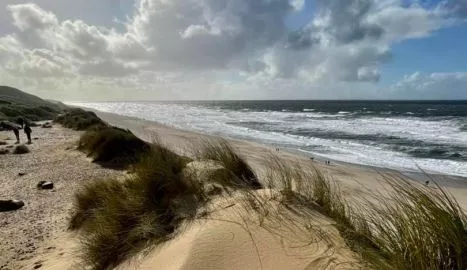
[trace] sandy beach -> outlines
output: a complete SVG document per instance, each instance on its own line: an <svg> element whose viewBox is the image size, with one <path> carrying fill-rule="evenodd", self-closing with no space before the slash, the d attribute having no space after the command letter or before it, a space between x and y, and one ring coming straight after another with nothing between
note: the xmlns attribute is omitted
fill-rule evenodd
<svg viewBox="0 0 467 270"><path fill-rule="evenodd" d="M33 128L33 137L39 138L30 146L31 153L23 155L8 154L0 157L0 180L2 184L0 190L0 199L22 199L26 205L20 211L0 213L0 229L1 233L0 250L0 269L30 269L40 265L37 269L61 269L65 266L70 267L70 260L74 257L70 235L66 229L70 211L73 201L73 194L84 182L107 177L122 177L126 172L103 168L93 163L82 153L76 150L76 142L82 133L63 128L55 124L52 129ZM244 141L229 139L232 144L261 175L271 155L277 155L290 162L307 165L312 163L326 175L339 183L345 196L357 199L373 195L377 192L384 194L386 186L382 174L396 172L388 170L333 162L328 166L321 160L312 161L307 157L265 145ZM214 137L189 131L181 130L148 121L105 113L98 113L99 117L110 124L131 130L137 136L148 141L157 140L180 154L189 156L193 154L191 149L205 140ZM203 269L201 264L197 264L200 268L189 268L189 264L199 260L198 256L170 261L175 256L176 247L184 247L184 252L198 252L205 257L204 251L218 247L211 242L206 242L199 236L208 233L206 227L220 227L216 222L193 226L187 233L192 238L177 239L162 251L158 251L150 257L153 263L163 257L167 267L162 269ZM455 197L464 209L467 209L467 180L459 177L442 176L425 176L419 178L420 182L432 177ZM248 264L236 266L231 264L229 269L261 269L255 262L256 257L249 249L244 251ZM36 185L41 179L55 183L55 189L51 191L37 190ZM294 260L294 269L314 269L312 265ZM263 237L262 246L281 246L280 242ZM0 131L0 137L9 138L6 142L10 145L14 143L12 134ZM142 261L137 268L152 269L150 261ZM278 251L271 253L265 253L265 260L282 253ZM198 251L188 247L196 244L206 246ZM279 265L269 264L263 269L281 269ZM351 254L343 255L338 252L336 257L352 258ZM214 260L208 269L215 269L216 261ZM230 252L233 247L225 247L224 252ZM340 243L341 239L335 238L333 243ZM330 222L322 217L321 222ZM266 233L257 228L259 234ZM319 258L313 258L319 263ZM129 264L127 269L133 269ZM219 237L226 236L220 233Z"/></svg>
<svg viewBox="0 0 467 270"><path fill-rule="evenodd" d="M325 164L324 160L311 161L309 157L297 151L293 152L286 149L281 149L278 153L274 147L258 143L234 139L228 139L251 164L256 170L260 172L264 169L268 159L272 155L277 155L291 162L303 164L308 167L311 163L328 176L341 184L346 195L358 197L363 193L373 194L377 190L385 193L384 177L380 174L392 174L405 177L421 183L428 181L434 186L434 181L449 191L466 210L467 208L467 179L462 177L442 175L427 175L423 173L403 172L382 168L378 168L334 161L329 165ZM149 121L102 112L97 112L99 117L113 125L129 129L139 137L148 141L159 140L181 154L190 155L193 147L198 145L208 138L214 139L219 137L175 128Z"/></svg>
<svg viewBox="0 0 467 270"><path fill-rule="evenodd" d="M0 212L0 269L18 269L23 262L40 256L43 252L57 251L57 246L50 243L66 231L74 193L84 182L95 179L119 176L124 172L106 169L94 164L84 155L76 150L76 143L81 133L55 125L50 130L39 127L33 128L32 136L37 139L33 140L33 144L28 146L31 152L23 155L8 154L0 156L0 180L1 184L0 193L0 199L6 200L13 199L24 201L25 205L20 211ZM54 183L54 190L40 190L35 186L41 181L50 181ZM6 141L9 146L15 143L13 132L7 132L1 131L0 136L4 138L10 138ZM21 139L25 141L25 136L21 133Z"/></svg>

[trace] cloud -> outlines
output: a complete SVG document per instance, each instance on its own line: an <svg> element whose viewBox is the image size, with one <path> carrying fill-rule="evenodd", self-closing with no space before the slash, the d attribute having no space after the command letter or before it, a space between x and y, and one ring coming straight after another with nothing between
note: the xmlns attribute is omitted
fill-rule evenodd
<svg viewBox="0 0 467 270"><path fill-rule="evenodd" d="M403 97L407 99L453 99L451 100L459 99L463 99L467 98L467 72L447 73L439 73L423 74L419 72L415 72L415 73L405 76L404 79L395 85L390 90L390 94L395 97Z"/></svg>
<svg viewBox="0 0 467 270"><path fill-rule="evenodd" d="M409 8L401 6L388 6L383 8L377 9L368 16L367 20L373 24L384 26L385 32L384 39L389 42L405 40L405 39L420 38L428 36L434 31L446 26L450 22L444 17L444 13L437 9L426 9L421 6L414 4L409 7Z"/></svg>
<svg viewBox="0 0 467 270"><path fill-rule="evenodd" d="M442 2L442 5L446 8L452 13L456 16L465 19L467 19L467 0L447 0Z"/></svg>
<svg viewBox="0 0 467 270"><path fill-rule="evenodd" d="M252 57L277 43L287 31L284 21L293 8L289 0L179 0L167 1L155 0L141 0L133 18L128 24L128 30L147 47L153 47L154 69L216 69L237 68L238 66L231 67L235 63L239 63L238 59Z"/></svg>
<svg viewBox="0 0 467 270"><path fill-rule="evenodd" d="M381 24L366 20L375 2L372 0L354 0L350 1L330 0L318 0L317 3L319 11L312 23L312 27L322 36L322 39L333 41L340 43L348 43L365 39L378 39L383 35L385 30Z"/></svg>
<svg viewBox="0 0 467 270"><path fill-rule="evenodd" d="M13 24L17 27L22 31L25 31L33 28L36 29L46 29L55 26L58 22L57 18L53 13L45 11L35 4L27 4L11 5L7 6L13 17Z"/></svg>
<svg viewBox="0 0 467 270"><path fill-rule="evenodd" d="M58 15L36 4L12 4L7 6L15 31L0 38L0 81L24 81L26 85L62 87L65 80L70 89L82 89L83 85L95 84L97 89L145 89L165 96L178 91L189 96L184 89L202 89L192 96L211 96L213 92L220 97L238 98L247 95L269 97L264 89L274 93L273 88L284 89L294 89L296 96L317 96L332 93L337 97L351 95L346 89L353 89L350 83L364 89L376 89L375 83L384 75L380 69L382 65L392 60L392 45L405 40L430 36L435 31L465 19L467 0L448 0L434 6L422 5L420 1L384 0L314 0L312 19L300 26L288 27L286 21L299 12L304 12L305 0L137 0L132 8L126 11L127 19L119 23L108 22L103 25L93 24L79 16L72 18ZM397 89L409 89L410 83L404 79L394 90L402 95L408 96ZM50 5L54 0L39 0ZM257 94L249 93L248 88L255 90ZM223 88L225 93L218 93Z"/></svg>

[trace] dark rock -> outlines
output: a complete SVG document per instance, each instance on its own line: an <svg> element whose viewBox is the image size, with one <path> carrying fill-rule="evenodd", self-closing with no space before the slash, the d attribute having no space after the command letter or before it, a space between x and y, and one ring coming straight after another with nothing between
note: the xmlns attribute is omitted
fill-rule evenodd
<svg viewBox="0 0 467 270"><path fill-rule="evenodd" d="M35 140L39 140L39 138L37 137L32 138Z"/></svg>
<svg viewBox="0 0 467 270"><path fill-rule="evenodd" d="M37 184L37 188L41 188L43 184L44 184L48 181L41 181Z"/></svg>
<svg viewBox="0 0 467 270"><path fill-rule="evenodd" d="M23 201L15 200L0 200L0 212L14 211L17 210L21 208L25 205Z"/></svg>
<svg viewBox="0 0 467 270"><path fill-rule="evenodd" d="M26 175L27 174L23 172L19 172L18 175L19 176L21 177Z"/></svg>
<svg viewBox="0 0 467 270"><path fill-rule="evenodd" d="M37 269L38 269L42 267L42 264L38 263L40 264L33 265L35 266L32 268Z"/></svg>
<svg viewBox="0 0 467 270"><path fill-rule="evenodd" d="M40 181L37 185L38 188L46 190L50 190L54 188L54 184L51 182L44 181Z"/></svg>

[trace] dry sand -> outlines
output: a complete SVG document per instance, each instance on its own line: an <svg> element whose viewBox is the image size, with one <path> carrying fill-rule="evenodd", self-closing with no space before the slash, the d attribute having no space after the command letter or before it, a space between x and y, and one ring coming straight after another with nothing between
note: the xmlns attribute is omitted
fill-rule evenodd
<svg viewBox="0 0 467 270"><path fill-rule="evenodd" d="M102 168L92 163L82 154L72 148L81 133L65 129L55 125L53 129L34 128L32 137L40 137L31 147L31 153L23 156L0 156L0 199L22 199L27 204L21 211L0 214L0 269L31 269L40 264L42 269L75 269L77 238L66 232L67 220L72 203L72 195L84 181L109 176L122 176L122 172ZM220 212L187 227L181 235L161 247L149 252L147 256L130 261L122 265L120 269L297 269L356 268L354 256L344 245L342 240L330 225L331 221L314 213L318 227L327 229L330 240L314 242L308 245L298 242L303 241L303 225L289 227L284 233L280 229L281 222L266 221L267 226L259 226L257 219L249 222L249 230L244 230L244 218L237 214L242 208L235 202ZM129 129L142 138L149 141L157 139L180 154L190 155L193 148L207 138L213 137L189 131L181 130L147 121L105 113L98 113L99 117L113 125ZM394 173L393 171L333 162L329 166L320 161L313 161L314 165L341 184L345 196L356 198L374 195L376 191L384 193L386 187L381 173ZM312 161L307 157L255 143L236 140L229 141L245 156L256 170L263 172L269 155L277 155L292 162L309 165ZM438 177L438 182L452 193L463 207L467 210L467 180L459 177ZM53 191L40 191L36 189L37 182L42 180L53 181L57 188ZM300 224L300 216L295 215L288 218L295 224ZM26 172L25 176L19 177L17 172ZM1 137L10 133L0 132ZM426 176L418 177L424 181Z"/></svg>
<svg viewBox="0 0 467 270"><path fill-rule="evenodd" d="M148 270L157 269L180 270L200 269L209 270L224 269L228 270L247 269L360 269L356 256L349 250L333 225L333 221L309 209L290 209L276 200L281 196L272 190L262 190L255 193L255 198L262 203L262 210L252 209L245 199L252 195L241 194L228 199L220 198L214 201L212 206L213 212L189 225L174 239L159 247L140 258L134 258L123 264L117 269L139 269Z"/></svg>
<svg viewBox="0 0 467 270"><path fill-rule="evenodd" d="M40 252L54 250L58 246L47 243L66 230L74 192L85 182L93 179L120 175L124 172L105 169L93 163L81 153L75 150L75 144L81 133L54 125L53 129L33 128L32 137L37 138L32 145L28 145L31 152L23 155L0 155L0 199L4 200L15 199L24 201L25 205L21 210L10 212L0 212L0 270L18 269L22 262L35 257L40 258ZM36 185L40 181L52 181L55 187L52 191L37 189ZM0 132L0 137L7 138L14 138L13 132ZM15 141L10 139L6 141L8 145L1 148L13 145ZM21 139L25 141L25 135L21 133ZM19 176L19 173L24 173L24 176Z"/></svg>

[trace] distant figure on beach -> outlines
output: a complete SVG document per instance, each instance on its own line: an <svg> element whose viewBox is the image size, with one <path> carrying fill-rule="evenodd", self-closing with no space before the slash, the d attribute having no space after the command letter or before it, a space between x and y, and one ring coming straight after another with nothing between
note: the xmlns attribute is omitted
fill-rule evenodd
<svg viewBox="0 0 467 270"><path fill-rule="evenodd" d="M18 117L16 121L17 124L21 126L21 129L23 129L25 122L23 118L22 117Z"/></svg>
<svg viewBox="0 0 467 270"><path fill-rule="evenodd" d="M0 121L0 127L5 130L11 130L14 132L16 139L16 143L14 144L19 144L20 142L19 131L19 127L15 124L11 122L7 121Z"/></svg>
<svg viewBox="0 0 467 270"><path fill-rule="evenodd" d="M24 132L26 135L28 140L27 144L32 144L31 137L32 130L29 123L27 122L26 121L24 128Z"/></svg>
<svg viewBox="0 0 467 270"><path fill-rule="evenodd" d="M315 158L314 157L310 157L310 160L313 161L314 161Z"/></svg>
<svg viewBox="0 0 467 270"><path fill-rule="evenodd" d="M430 182L431 181L426 181L425 184L427 186L429 186Z"/></svg>

